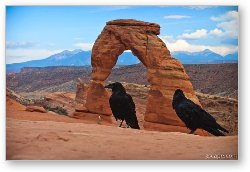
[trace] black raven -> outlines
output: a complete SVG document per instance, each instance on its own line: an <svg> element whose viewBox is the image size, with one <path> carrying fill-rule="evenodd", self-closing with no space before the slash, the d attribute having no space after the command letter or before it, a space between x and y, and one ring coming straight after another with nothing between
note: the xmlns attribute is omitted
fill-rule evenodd
<svg viewBox="0 0 250 172"><path fill-rule="evenodd" d="M110 97L109 101L112 112L116 120L121 120L121 122L120 127L121 127L124 120L128 126L134 129L140 129L139 124L138 126L138 121L136 116L135 105L132 98L129 94L127 94L125 89L120 82L116 82L105 86L105 88L109 88L112 89L112 94Z"/></svg>
<svg viewBox="0 0 250 172"><path fill-rule="evenodd" d="M221 131L228 133L228 130L225 129L219 125L216 121L214 117L213 117L207 112L201 108L201 107L190 100L186 98L182 90L178 89L174 93L173 97L172 106L178 116L185 124L190 130L190 134L194 133L196 129L200 128L205 130L210 133L216 136L225 136Z"/></svg>

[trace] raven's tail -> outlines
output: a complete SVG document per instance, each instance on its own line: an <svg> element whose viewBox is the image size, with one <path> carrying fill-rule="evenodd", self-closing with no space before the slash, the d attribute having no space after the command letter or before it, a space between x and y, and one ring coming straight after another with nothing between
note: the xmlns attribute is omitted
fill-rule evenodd
<svg viewBox="0 0 250 172"><path fill-rule="evenodd" d="M210 133L211 134L213 134L215 136L225 136L217 127L205 126L203 126L202 129L203 129Z"/></svg>
<svg viewBox="0 0 250 172"><path fill-rule="evenodd" d="M140 128L138 124L137 125L131 126L130 127L134 129L139 129L140 131Z"/></svg>
<svg viewBox="0 0 250 172"><path fill-rule="evenodd" d="M134 129L140 129L137 118L135 116L135 119L129 122L129 126Z"/></svg>
<svg viewBox="0 0 250 172"><path fill-rule="evenodd" d="M215 136L226 136L224 134L217 129L211 129L207 130L207 131Z"/></svg>
<svg viewBox="0 0 250 172"><path fill-rule="evenodd" d="M218 125L218 129L224 132L229 133L229 131L218 124L216 125Z"/></svg>
<svg viewBox="0 0 250 172"><path fill-rule="evenodd" d="M140 129L136 115L135 111L130 117L126 117L125 120L128 126L129 125L131 128L136 129Z"/></svg>

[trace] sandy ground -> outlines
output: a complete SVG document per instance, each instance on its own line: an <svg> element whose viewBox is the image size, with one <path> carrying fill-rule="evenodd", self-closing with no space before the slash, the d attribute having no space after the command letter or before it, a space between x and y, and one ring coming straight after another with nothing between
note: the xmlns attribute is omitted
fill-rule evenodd
<svg viewBox="0 0 250 172"><path fill-rule="evenodd" d="M7 124L6 129L7 141L7 153L6 158L9 160L30 160L34 159L39 160L43 159L50 160L147 160L151 159L155 160L202 159L237 159L238 149L238 136L216 137L204 137L182 133L172 133L131 129L112 126L84 123L80 120L71 118L64 116L46 113L29 112L14 110L7 110Z"/></svg>
<svg viewBox="0 0 250 172"><path fill-rule="evenodd" d="M207 137L175 132L166 132L148 131L143 129L143 115L145 111L146 100L142 98L135 98L139 124L142 130L136 130L128 128L118 128L119 122L109 123L99 122L90 117L89 120L77 119L62 115L59 115L52 112L45 113L35 112L29 112L25 111L25 107L7 96L6 102L7 106L6 133L6 159L11 160L198 160L233 159L238 159L238 136L215 137L211 136ZM62 100L57 96L57 101Z"/></svg>

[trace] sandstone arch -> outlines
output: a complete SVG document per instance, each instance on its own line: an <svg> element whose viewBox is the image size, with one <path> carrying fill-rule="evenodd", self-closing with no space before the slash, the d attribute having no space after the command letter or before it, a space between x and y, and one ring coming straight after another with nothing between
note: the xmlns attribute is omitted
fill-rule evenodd
<svg viewBox="0 0 250 172"><path fill-rule="evenodd" d="M164 42L157 36L160 32L160 25L141 21L131 20L114 20L108 22L101 33L96 40L92 50L91 63L93 68L92 71L92 79L90 82L89 89L87 94L86 107L90 112L109 115L111 114L108 102L109 95L102 85L110 74L112 69L116 63L118 56L126 50L131 50L134 55L138 57L141 62L147 67L148 73L147 79L151 84L151 90L149 91L148 100L145 116L144 128L166 131L176 131L187 132L187 130L177 116L172 108L172 97L176 88L181 88L189 98L199 104L199 101L195 94L191 83L181 63L172 57Z"/></svg>

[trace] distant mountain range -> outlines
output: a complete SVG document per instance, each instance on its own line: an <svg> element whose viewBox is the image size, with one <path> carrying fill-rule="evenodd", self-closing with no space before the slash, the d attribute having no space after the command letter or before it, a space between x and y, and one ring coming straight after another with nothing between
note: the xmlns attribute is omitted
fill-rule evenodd
<svg viewBox="0 0 250 172"><path fill-rule="evenodd" d="M181 51L177 52L173 52L172 55L174 57L181 61L181 63L186 64L211 64L230 63L237 63L238 61L238 52L237 52L233 54L229 54L225 56L222 56L208 49L205 50L200 52L192 52L194 53L188 52L183 52Z"/></svg>
<svg viewBox="0 0 250 172"><path fill-rule="evenodd" d="M35 60L19 63L8 64L6 65L7 73L14 72L20 72L21 68L26 67L35 67L58 66L87 66L91 65L91 51L83 51L79 49L75 49L77 50L70 51L66 50L60 53L58 53L41 60ZM232 54L225 56L224 57L211 51L212 50L207 50L209 49L199 52L192 53L188 52L176 52L172 53L172 56L178 59L184 64L205 64L228 63L237 63L238 61L238 53ZM136 64L140 62L138 58L134 56L131 52L125 52L120 55L116 64L117 65L127 65Z"/></svg>

